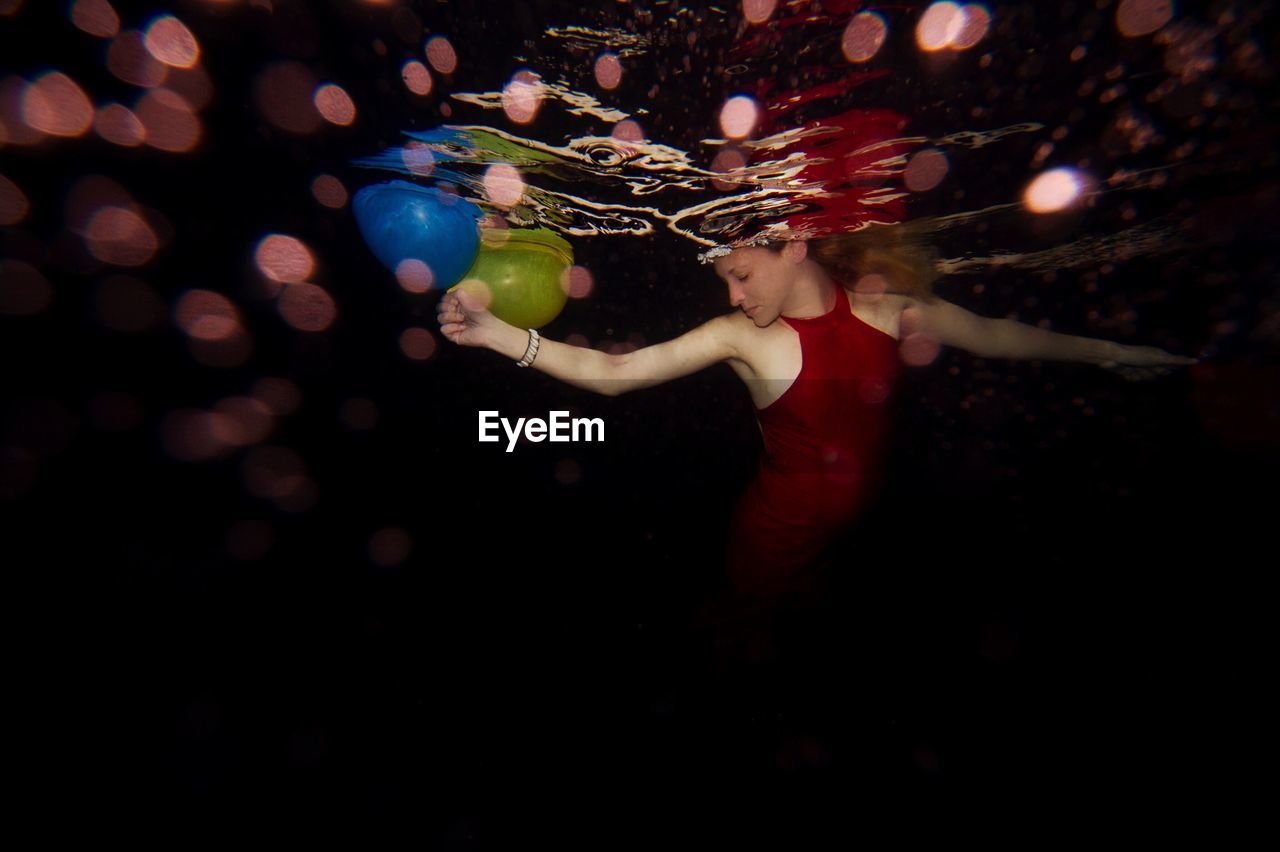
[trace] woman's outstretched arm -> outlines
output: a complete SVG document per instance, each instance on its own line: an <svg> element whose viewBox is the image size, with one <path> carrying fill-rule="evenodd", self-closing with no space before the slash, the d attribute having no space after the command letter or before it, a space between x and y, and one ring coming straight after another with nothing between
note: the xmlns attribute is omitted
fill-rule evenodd
<svg viewBox="0 0 1280 852"><path fill-rule="evenodd" d="M1197 358L1175 355L1155 347L1125 345L1102 339L1064 334L1007 319L982 317L944 300L936 299L931 302L909 298L904 301L900 337L915 332L923 332L944 344L958 347L981 357L997 358L1056 360L1089 363L1110 368L1136 367L1156 368L1197 363Z"/></svg>
<svg viewBox="0 0 1280 852"><path fill-rule="evenodd" d="M612 354L589 348L574 346L542 337L532 367L575 386L609 396L662 383L697 371L713 364L738 356L733 314L728 314L712 319L672 340L626 353ZM524 356L529 340L528 330L513 326L494 316L472 295L460 289L447 291L437 307L437 317L446 338L460 345L487 347L517 361Z"/></svg>

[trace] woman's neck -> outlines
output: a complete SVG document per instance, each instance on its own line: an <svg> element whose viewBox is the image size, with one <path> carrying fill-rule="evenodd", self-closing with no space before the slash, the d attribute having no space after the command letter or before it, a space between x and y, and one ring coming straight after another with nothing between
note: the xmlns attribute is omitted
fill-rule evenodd
<svg viewBox="0 0 1280 852"><path fill-rule="evenodd" d="M803 269L798 271L789 296L785 301L780 313L784 318L807 319L822 316L830 312L834 307L834 302L837 296L835 289L838 285L821 267L814 264L812 269Z"/></svg>

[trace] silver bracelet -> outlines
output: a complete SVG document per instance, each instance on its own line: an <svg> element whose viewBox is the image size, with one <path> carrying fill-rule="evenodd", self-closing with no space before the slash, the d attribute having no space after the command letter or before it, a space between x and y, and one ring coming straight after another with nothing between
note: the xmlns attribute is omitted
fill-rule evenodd
<svg viewBox="0 0 1280 852"><path fill-rule="evenodd" d="M529 337L529 343L522 359L516 362L517 366L524 367L530 366L535 359L537 355L540 343L540 338L538 332L533 328L528 329Z"/></svg>

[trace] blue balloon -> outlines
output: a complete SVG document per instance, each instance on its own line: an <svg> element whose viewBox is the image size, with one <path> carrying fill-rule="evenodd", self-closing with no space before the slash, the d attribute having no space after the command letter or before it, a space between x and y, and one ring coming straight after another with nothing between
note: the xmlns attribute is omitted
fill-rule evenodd
<svg viewBox="0 0 1280 852"><path fill-rule="evenodd" d="M478 220L484 215L476 205L459 196L400 180L395 180L361 188L354 197L352 206L361 234L377 258L393 273L405 259L416 259L426 264L432 273L434 287L445 289L458 282L474 262L479 249Z"/></svg>

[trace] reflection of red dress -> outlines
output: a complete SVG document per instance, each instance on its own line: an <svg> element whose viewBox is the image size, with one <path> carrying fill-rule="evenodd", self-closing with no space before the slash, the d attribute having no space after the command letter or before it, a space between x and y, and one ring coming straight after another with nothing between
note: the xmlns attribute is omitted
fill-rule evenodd
<svg viewBox="0 0 1280 852"><path fill-rule="evenodd" d="M806 319L780 318L799 333L803 360L799 376L781 397L757 412L765 445L756 476L738 501L731 520L728 553L729 576L739 592L769 596L784 589L853 520L874 495L881 480L892 420L891 397L901 370L896 339L852 315L845 289L837 286L835 308L825 315Z"/></svg>

